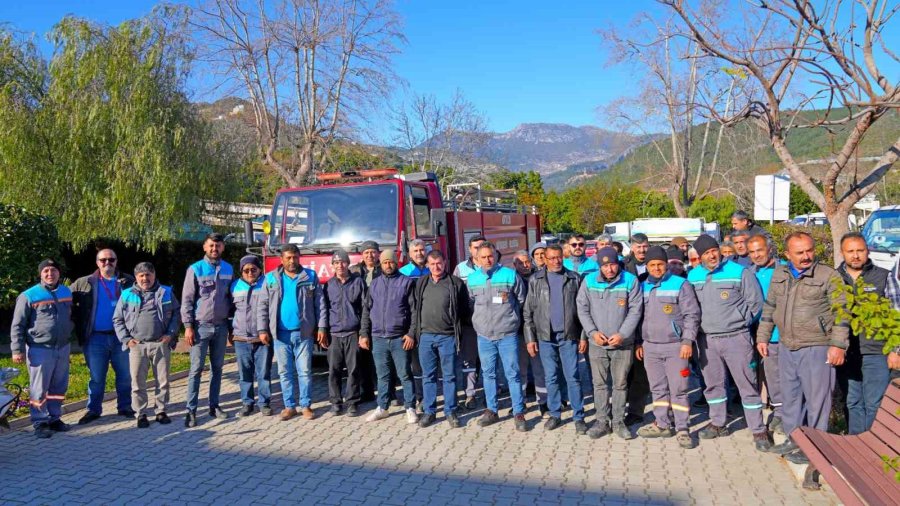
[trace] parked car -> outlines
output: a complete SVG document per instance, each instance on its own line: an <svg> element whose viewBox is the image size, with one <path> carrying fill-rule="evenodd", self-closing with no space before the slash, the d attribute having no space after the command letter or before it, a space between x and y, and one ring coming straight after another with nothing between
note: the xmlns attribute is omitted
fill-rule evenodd
<svg viewBox="0 0 900 506"><path fill-rule="evenodd" d="M862 231L863 235L870 250L870 257L874 264L887 269L892 268L900 251L900 205L893 205L879 208L870 215Z"/></svg>

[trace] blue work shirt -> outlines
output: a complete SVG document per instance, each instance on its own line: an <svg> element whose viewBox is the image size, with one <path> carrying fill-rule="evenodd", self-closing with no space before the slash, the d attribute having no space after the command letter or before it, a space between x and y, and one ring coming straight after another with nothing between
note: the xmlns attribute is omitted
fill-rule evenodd
<svg viewBox="0 0 900 506"><path fill-rule="evenodd" d="M94 323L93 330L96 332L112 332L114 329L112 319L116 304L119 298L118 289L118 284L116 279L107 280L101 277L99 277L96 289L97 293L97 303L95 308Z"/></svg>
<svg viewBox="0 0 900 506"><path fill-rule="evenodd" d="M282 274L282 296L279 310L278 329L290 331L299 330L301 326L300 315L297 297L299 275L292 278L286 274Z"/></svg>

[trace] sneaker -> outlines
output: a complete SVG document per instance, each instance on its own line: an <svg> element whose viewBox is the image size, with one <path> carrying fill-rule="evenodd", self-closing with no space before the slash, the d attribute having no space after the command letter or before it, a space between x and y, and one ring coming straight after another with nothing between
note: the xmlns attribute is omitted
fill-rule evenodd
<svg viewBox="0 0 900 506"><path fill-rule="evenodd" d="M376 421L381 420L389 416L388 411L384 409L379 406L366 418L365 422L372 422Z"/></svg>
<svg viewBox="0 0 900 506"><path fill-rule="evenodd" d="M608 422L604 421L602 422L598 421L590 429L587 433L588 436L593 439L598 439L610 433L611 433L610 427Z"/></svg>
<svg viewBox="0 0 900 506"><path fill-rule="evenodd" d="M161 412L157 414L156 414L155 418L156 422L162 425L166 425L171 423L171 419L169 418L165 412Z"/></svg>
<svg viewBox="0 0 900 506"><path fill-rule="evenodd" d="M643 438L660 438L662 437L667 438L675 435L674 429L670 427L663 428L659 427L655 421L654 422L639 429L638 428L637 435Z"/></svg>
<svg viewBox="0 0 900 506"><path fill-rule="evenodd" d="M147 416L142 414L137 420L137 427L140 428L148 428L150 427L150 423L147 417Z"/></svg>
<svg viewBox="0 0 900 506"><path fill-rule="evenodd" d="M406 419L408 424L413 424L418 422L418 415L415 409L413 408L407 408L405 412L406 412Z"/></svg>
<svg viewBox="0 0 900 506"><path fill-rule="evenodd" d="M418 421L418 426L421 428L426 428L433 424L436 418L435 415L426 413L421 416Z"/></svg>
<svg viewBox="0 0 900 506"><path fill-rule="evenodd" d="M48 424L49 429L55 432L67 432L70 430L70 426L59 419L53 421Z"/></svg>
<svg viewBox="0 0 900 506"><path fill-rule="evenodd" d="M446 419L451 428L460 428L461 424L456 413L452 413L448 415L447 415Z"/></svg>
<svg viewBox="0 0 900 506"><path fill-rule="evenodd" d="M305 420L313 420L315 417L315 415L311 408L307 406L301 409L300 413Z"/></svg>
<svg viewBox="0 0 900 506"><path fill-rule="evenodd" d="M339 404L332 404L329 410L330 413L335 416L339 416L344 413L343 412L342 406Z"/></svg>
<svg viewBox="0 0 900 506"><path fill-rule="evenodd" d="M771 441L769 437L768 431L764 431L757 433L753 434L753 439L756 450L763 452L768 452L773 446Z"/></svg>
<svg viewBox="0 0 900 506"><path fill-rule="evenodd" d="M630 440L635 438L635 437L630 430L624 423L620 422L613 425L613 430L618 437L625 440Z"/></svg>
<svg viewBox="0 0 900 506"><path fill-rule="evenodd" d="M544 424L544 431L551 431L556 429L561 426L562 422L559 418L550 416Z"/></svg>
<svg viewBox="0 0 900 506"><path fill-rule="evenodd" d="M357 405L355 404L350 404L347 410L347 416L352 417L357 417L359 414L359 410Z"/></svg>
<svg viewBox="0 0 900 506"><path fill-rule="evenodd" d="M36 438L41 439L47 439L53 436L53 431L49 427L49 425L45 423L41 423L36 426L34 431Z"/></svg>
<svg viewBox="0 0 900 506"><path fill-rule="evenodd" d="M253 414L254 410L254 406L251 404L246 404L248 405L243 405L241 409L236 416L241 417L247 417Z"/></svg>
<svg viewBox="0 0 900 506"><path fill-rule="evenodd" d="M295 409L293 408L284 408L280 414L280 420L283 421L287 421L293 418L297 413Z"/></svg>
<svg viewBox="0 0 900 506"><path fill-rule="evenodd" d="M772 433L781 435L785 435L784 431L783 422L780 418L774 416L769 424L768 428Z"/></svg>
<svg viewBox="0 0 900 506"><path fill-rule="evenodd" d="M185 416L185 420L184 425L189 428L196 426L196 411L188 410Z"/></svg>
<svg viewBox="0 0 900 506"><path fill-rule="evenodd" d="M210 418L221 419L226 419L229 417L228 413L224 411L217 406L213 406L215 407L210 407L209 414Z"/></svg>
<svg viewBox="0 0 900 506"><path fill-rule="evenodd" d="M548 416L549 410L548 406L546 403L542 403L540 404L539 405L539 410L541 418L545 418Z"/></svg>
<svg viewBox="0 0 900 506"><path fill-rule="evenodd" d="M790 462L795 464L802 465L809 464L809 460L802 451L798 450L784 456L784 458Z"/></svg>
<svg viewBox="0 0 900 506"><path fill-rule="evenodd" d="M482 427L486 427L494 424L499 422L499 416L494 412L486 408L481 418L477 421L478 425Z"/></svg>
<svg viewBox="0 0 900 506"><path fill-rule="evenodd" d="M273 414L273 409L268 405L264 405L261 409L261 414L264 416L272 416Z"/></svg>
<svg viewBox="0 0 900 506"><path fill-rule="evenodd" d="M688 431L679 431L676 435L676 440L680 447L687 449L692 449L696 447L696 443Z"/></svg>
<svg viewBox="0 0 900 506"><path fill-rule="evenodd" d="M78 420L78 425L85 425L90 423L100 418L100 414L89 411Z"/></svg>
<svg viewBox="0 0 900 506"><path fill-rule="evenodd" d="M514 420L515 428L518 432L527 432L528 429L525 418L523 414L519 414L514 416Z"/></svg>
<svg viewBox="0 0 900 506"><path fill-rule="evenodd" d="M719 427L711 423L710 423L699 432L699 437L702 439L713 439L728 436L728 430L724 427Z"/></svg>
<svg viewBox="0 0 900 506"><path fill-rule="evenodd" d="M588 430L587 424L582 420L577 420L574 422L576 435L583 435L587 434Z"/></svg>
<svg viewBox="0 0 900 506"><path fill-rule="evenodd" d="M644 417L639 415L633 414L628 414L625 417L624 424L628 426L644 423Z"/></svg>
<svg viewBox="0 0 900 506"><path fill-rule="evenodd" d="M796 451L799 450L799 447L789 439L784 442L778 445L771 446L769 449L769 452L784 456Z"/></svg>
<svg viewBox="0 0 900 506"><path fill-rule="evenodd" d="M127 409L125 410L119 410L117 413L118 415L128 419L134 419L136 414L135 410Z"/></svg>

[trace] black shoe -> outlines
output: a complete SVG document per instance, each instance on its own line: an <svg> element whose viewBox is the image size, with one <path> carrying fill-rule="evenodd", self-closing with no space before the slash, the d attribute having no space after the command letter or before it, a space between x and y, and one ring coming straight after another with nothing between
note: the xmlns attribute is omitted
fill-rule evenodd
<svg viewBox="0 0 900 506"><path fill-rule="evenodd" d="M210 407L209 414L210 418L222 419L226 419L229 417L228 413L223 410L217 406L213 407Z"/></svg>
<svg viewBox="0 0 900 506"><path fill-rule="evenodd" d="M542 418L546 416L548 416L547 415L549 411L548 405L545 403L540 403L539 406L539 411Z"/></svg>
<svg viewBox="0 0 900 506"><path fill-rule="evenodd" d="M628 426L633 425L640 424L644 422L644 417L634 414L627 414L624 420L624 424Z"/></svg>
<svg viewBox="0 0 900 506"><path fill-rule="evenodd" d="M587 433L588 436L593 439L598 439L606 435L612 433L608 422L602 422L598 421L591 427Z"/></svg>
<svg viewBox="0 0 900 506"><path fill-rule="evenodd" d="M59 419L53 421L48 424L49 429L55 432L67 432L70 430L70 426Z"/></svg>
<svg viewBox="0 0 900 506"><path fill-rule="evenodd" d="M329 410L329 411L332 415L339 416L343 414L343 409L341 405L339 404L332 404Z"/></svg>
<svg viewBox="0 0 900 506"><path fill-rule="evenodd" d="M138 419L137 422L137 427L140 428L148 428L150 427L150 423L147 417L147 416L142 414Z"/></svg>
<svg viewBox="0 0 900 506"><path fill-rule="evenodd" d="M698 408L703 408L708 406L708 403L704 396L702 396L692 403L692 406Z"/></svg>
<svg viewBox="0 0 900 506"><path fill-rule="evenodd" d="M588 430L587 424L582 420L576 420L574 423L575 427L576 435L583 435L587 434Z"/></svg>
<svg viewBox="0 0 900 506"><path fill-rule="evenodd" d="M798 450L784 456L785 459L792 463L802 465L809 464L809 460L802 451Z"/></svg>
<svg viewBox="0 0 900 506"><path fill-rule="evenodd" d="M273 414L273 409L268 405L264 405L261 409L261 414L264 416L272 416Z"/></svg>
<svg viewBox="0 0 900 506"><path fill-rule="evenodd" d="M36 438L43 439L47 439L53 436L53 431L49 427L49 425L45 423L41 423L36 426L34 430Z"/></svg>
<svg viewBox="0 0 900 506"><path fill-rule="evenodd" d="M85 425L90 423L100 418L99 414L89 411L78 420L78 425Z"/></svg>
<svg viewBox="0 0 900 506"><path fill-rule="evenodd" d="M528 430L524 415L520 414L514 416L514 420L515 428L518 432L527 432Z"/></svg>
<svg viewBox="0 0 900 506"><path fill-rule="evenodd" d="M372 402L378 399L374 393L365 393L361 395L359 402L365 403L366 402Z"/></svg>
<svg viewBox="0 0 900 506"><path fill-rule="evenodd" d="M772 453L784 456L796 451L799 450L799 447L789 439L784 442L778 445L773 446L768 450Z"/></svg>
<svg viewBox="0 0 900 506"><path fill-rule="evenodd" d="M165 412L161 412L156 414L155 419L157 423L164 425L170 424L171 420Z"/></svg>
<svg viewBox="0 0 900 506"><path fill-rule="evenodd" d="M753 438L756 450L763 452L769 451L773 446L771 441L767 430L762 432L753 434Z"/></svg>
<svg viewBox="0 0 900 506"><path fill-rule="evenodd" d="M728 436L728 432L727 428L723 427L719 427L711 423L698 432L701 439L713 439Z"/></svg>
<svg viewBox="0 0 900 506"><path fill-rule="evenodd" d="M243 405L241 409L236 416L241 417L247 417L253 414L254 410L254 405L252 404L246 404L248 405Z"/></svg>
<svg viewBox="0 0 900 506"><path fill-rule="evenodd" d="M426 428L433 424L436 418L434 414L425 413L419 417L418 424L420 428Z"/></svg>
<svg viewBox="0 0 900 506"><path fill-rule="evenodd" d="M465 401L462 406L465 410L470 411L474 410L478 408L478 402L476 397L467 397Z"/></svg>
<svg viewBox="0 0 900 506"><path fill-rule="evenodd" d="M461 424L456 414L457 413L452 413L448 415L447 415L446 419L451 428L460 428Z"/></svg>
<svg viewBox="0 0 900 506"><path fill-rule="evenodd" d="M351 417L355 417L359 416L359 409L357 405L358 404L350 404L347 409L347 416Z"/></svg>
<svg viewBox="0 0 900 506"><path fill-rule="evenodd" d="M613 427L614 434L620 438L626 440L630 440L635 438L634 434L631 431L628 426L623 423L616 423Z"/></svg>
<svg viewBox="0 0 900 506"><path fill-rule="evenodd" d="M118 411L118 415L122 416L128 419L134 419L136 414L137 413L133 410L128 409L130 410L120 410Z"/></svg>
<svg viewBox="0 0 900 506"><path fill-rule="evenodd" d="M189 428L197 426L196 415L196 411L190 410L185 414L185 420L184 425Z"/></svg>
<svg viewBox="0 0 900 506"><path fill-rule="evenodd" d="M558 417L550 416L544 424L544 430L549 431L554 430L561 426L562 422Z"/></svg>
<svg viewBox="0 0 900 506"><path fill-rule="evenodd" d="M499 422L499 416L494 412L490 410L486 409L481 418L477 421L478 425L482 427L486 427L494 424Z"/></svg>

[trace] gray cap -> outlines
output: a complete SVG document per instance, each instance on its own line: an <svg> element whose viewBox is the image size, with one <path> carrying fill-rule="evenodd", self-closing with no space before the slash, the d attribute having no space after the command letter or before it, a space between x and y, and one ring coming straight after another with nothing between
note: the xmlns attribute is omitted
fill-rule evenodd
<svg viewBox="0 0 900 506"><path fill-rule="evenodd" d="M333 263L338 261L342 261L350 264L350 259L349 255L344 249L338 249L334 251L331 261Z"/></svg>
<svg viewBox="0 0 900 506"><path fill-rule="evenodd" d="M538 249L546 249L548 245L544 242L538 242L531 246L529 250L529 255L533 257L534 256L534 252Z"/></svg>
<svg viewBox="0 0 900 506"><path fill-rule="evenodd" d="M379 250L379 248L378 244L374 241L364 241L360 246L360 251L365 251L369 249L373 249L377 251Z"/></svg>

